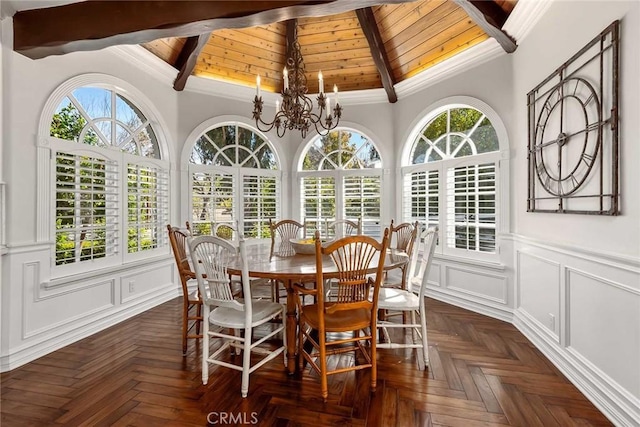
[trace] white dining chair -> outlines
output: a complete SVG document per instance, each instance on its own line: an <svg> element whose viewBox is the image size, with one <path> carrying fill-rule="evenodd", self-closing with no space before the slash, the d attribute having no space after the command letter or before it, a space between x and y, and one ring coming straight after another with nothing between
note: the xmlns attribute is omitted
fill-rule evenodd
<svg viewBox="0 0 640 427"><path fill-rule="evenodd" d="M381 287L379 292L378 309L387 311L391 313L406 313L410 316L402 315L403 322L379 321L377 325L384 337L378 344L378 348L412 348L421 349L422 355L418 354L418 364L420 370L424 370L429 364L426 319L425 296L429 273L437 240L438 228L434 226L427 229L422 233L414 251L419 252L420 241L423 241L422 254L418 275L409 278L408 290L396 288L387 288ZM393 342L387 329L398 328L411 330L411 342L407 342L403 333L404 342ZM417 319L419 316L419 324Z"/></svg>
<svg viewBox="0 0 640 427"><path fill-rule="evenodd" d="M286 349L286 337L284 323L286 311L283 305L269 301L251 299L251 287L248 272L248 264L244 239L240 239L238 248L226 240L213 236L199 236L190 241L191 257L203 302L202 380L206 386L209 376L209 364L217 365L241 371L242 375L241 390L242 398L248 395L249 374L276 357ZM228 271L228 265L241 256L242 268L242 283L244 299L234 297L231 287ZM280 323L256 341L253 340L253 328L277 319ZM224 360L225 351L229 350L243 351L241 365ZM278 334L282 335L282 346L272 349L261 345ZM223 343L213 354L209 354L210 338L220 338ZM251 366L251 352L264 356L257 362ZM235 335L235 331L244 331L242 336ZM287 366L286 354L283 362Z"/></svg>

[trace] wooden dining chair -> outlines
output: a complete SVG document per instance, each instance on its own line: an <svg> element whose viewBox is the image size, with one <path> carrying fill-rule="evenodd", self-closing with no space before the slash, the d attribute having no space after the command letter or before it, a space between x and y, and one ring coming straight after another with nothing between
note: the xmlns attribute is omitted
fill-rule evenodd
<svg viewBox="0 0 640 427"><path fill-rule="evenodd" d="M209 364L218 365L242 371L241 392L243 399L248 393L250 374L286 350L286 338L284 322L286 311L283 305L269 301L251 299L251 288L249 278L249 271L244 239L240 239L238 248L226 240L213 236L200 236L190 240L190 252L200 292L204 296L203 307L202 380L206 386L209 378ZM242 261L241 271L244 299L235 298L231 290L228 269L229 264L235 261L239 254ZM277 327L271 329L257 340L253 338L253 329L267 322L274 321L279 318L280 322ZM237 364L225 357L225 352L229 349L242 351L242 362ZM263 344L279 334L283 335L282 344L275 349ZM220 338L223 344L211 355L209 342L211 338ZM262 355L260 360L251 365L251 353ZM236 335L235 330L243 331L243 335ZM283 364L287 365L286 353Z"/></svg>
<svg viewBox="0 0 640 427"><path fill-rule="evenodd" d="M412 268L410 278L409 290L393 288L387 288L381 287L379 293L378 308L390 312L396 312L408 313L409 321L400 323L388 321L380 321L377 326L382 332L385 339L378 343L378 348L414 348L421 349L421 354L418 354L418 365L420 370L425 370L429 365L428 346L426 320L425 296L429 273L437 240L438 226L433 226L424 231L414 246L414 252L418 253L422 248L422 257L418 273L414 276ZM411 330L411 342L394 342L388 330L400 328ZM422 241L424 246L420 248Z"/></svg>
<svg viewBox="0 0 640 427"><path fill-rule="evenodd" d="M198 289L190 293L188 287L188 281L196 278L194 271L192 271L187 253L187 241L190 236L190 231L169 225L167 225L170 243L175 260L182 287L183 302L182 319L182 345L183 355L186 355L187 347L187 339L197 339L202 338L201 330L202 314L202 301ZM195 334L191 332L195 327Z"/></svg>
<svg viewBox="0 0 640 427"><path fill-rule="evenodd" d="M345 237L330 243L324 248L320 241L320 234L316 231L316 287L313 291L301 286L294 287L301 294L315 294L317 298L314 304L303 305L301 297L298 301L299 321L298 349L300 370L305 360L320 376L322 398L326 403L328 395L327 376L335 374L369 368L371 369L371 390L375 391L377 379L376 350L376 318L378 294L383 271L389 232L387 228L381 243L371 237L362 235ZM324 294L325 272L324 256L330 259L337 269L337 294L333 300L325 302ZM327 356L351 351L360 352L366 362L345 366L339 364L337 368L330 371ZM330 334L352 332L350 336ZM308 352L305 348L305 341L312 346ZM375 270L375 278L370 276L371 270ZM362 342L369 342L368 347Z"/></svg>
<svg viewBox="0 0 640 427"><path fill-rule="evenodd" d="M396 269L386 272L385 277L382 283L382 287L395 287L407 289L407 280L409 268L413 260L411 258L414 254L413 247L420 230L420 225L418 221L414 223L402 223L395 226L392 219L390 227L390 247L391 247L409 254L409 262L400 266Z"/></svg>
<svg viewBox="0 0 640 427"><path fill-rule="evenodd" d="M294 220L286 219L274 222L269 218L269 226L271 237L271 247L270 252L272 256L276 253L287 256L296 254L289 239L304 238L306 234L306 225ZM278 302L279 302L281 296L280 291L280 282L274 279L272 283L272 300Z"/></svg>

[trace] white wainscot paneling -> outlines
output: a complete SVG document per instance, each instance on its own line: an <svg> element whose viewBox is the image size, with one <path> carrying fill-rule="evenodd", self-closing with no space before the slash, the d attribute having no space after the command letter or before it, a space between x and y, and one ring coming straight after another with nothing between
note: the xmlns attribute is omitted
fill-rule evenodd
<svg viewBox="0 0 640 427"><path fill-rule="evenodd" d="M442 283L441 278L441 272L442 266L439 262L432 261L428 277L428 281L429 285L440 287Z"/></svg>
<svg viewBox="0 0 640 427"><path fill-rule="evenodd" d="M48 295L40 293L41 281L38 272L37 264L25 263L23 270L23 339L27 339L46 332L60 329L67 325L73 325L80 320L109 309L114 306L114 289L115 281L111 278L102 278L84 283L82 287L72 292L66 292Z"/></svg>
<svg viewBox="0 0 640 427"><path fill-rule="evenodd" d="M637 285L633 286L616 282L573 268L566 268L566 275L568 310L567 343L571 351L595 366L620 385L636 396L640 396L640 290Z"/></svg>
<svg viewBox="0 0 640 427"><path fill-rule="evenodd" d="M445 281L447 289L459 293L475 298L488 301L502 305L508 304L508 298L507 279L505 276L483 272L479 270L473 270L449 265L445 265Z"/></svg>
<svg viewBox="0 0 640 427"><path fill-rule="evenodd" d="M529 316L537 321L540 326L550 331L554 340L559 343L560 315L560 295L561 283L560 276L561 268L560 264L547 258L525 251L517 250L517 283L518 295L517 308L526 312Z"/></svg>
<svg viewBox="0 0 640 427"><path fill-rule="evenodd" d="M128 274L120 276L121 298L121 303L125 304L143 297L147 297L154 293L158 292L158 287L167 288L167 278L173 277L173 264L167 263L163 265L158 265L144 269L134 271ZM169 285L172 286L171 282Z"/></svg>

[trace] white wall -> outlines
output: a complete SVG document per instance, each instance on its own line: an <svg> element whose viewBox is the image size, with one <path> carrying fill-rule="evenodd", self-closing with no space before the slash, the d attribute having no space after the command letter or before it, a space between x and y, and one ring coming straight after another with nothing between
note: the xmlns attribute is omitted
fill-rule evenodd
<svg viewBox="0 0 640 427"><path fill-rule="evenodd" d="M637 142L640 133L639 84L640 80L639 53L640 2L634 1L558 1L553 4L513 55L513 86L512 181L512 209L516 299L514 323L575 383L618 425L638 425L640 421L640 192L639 179L640 146ZM620 113L621 192L622 214L618 216L567 215L526 212L527 184L527 93L616 19L621 19Z"/></svg>

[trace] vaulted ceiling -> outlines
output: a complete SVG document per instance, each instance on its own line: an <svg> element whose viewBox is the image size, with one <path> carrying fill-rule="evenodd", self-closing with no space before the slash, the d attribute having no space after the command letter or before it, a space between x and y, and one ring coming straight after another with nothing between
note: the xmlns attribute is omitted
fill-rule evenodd
<svg viewBox="0 0 640 427"><path fill-rule="evenodd" d="M295 29L304 60L310 92L318 92L317 73L321 70L327 85L337 84L341 91L384 88L391 103L397 100L393 86L493 36L507 53L516 50L515 41L501 29L518 0L317 0L308 1L88 1L47 8L18 11L14 17L14 50L33 58L81 50L93 50L116 44L139 44L179 71L173 87L182 91L190 75L253 86L260 74L263 89L277 93L282 87L282 72L286 59L287 46L294 42Z"/></svg>

